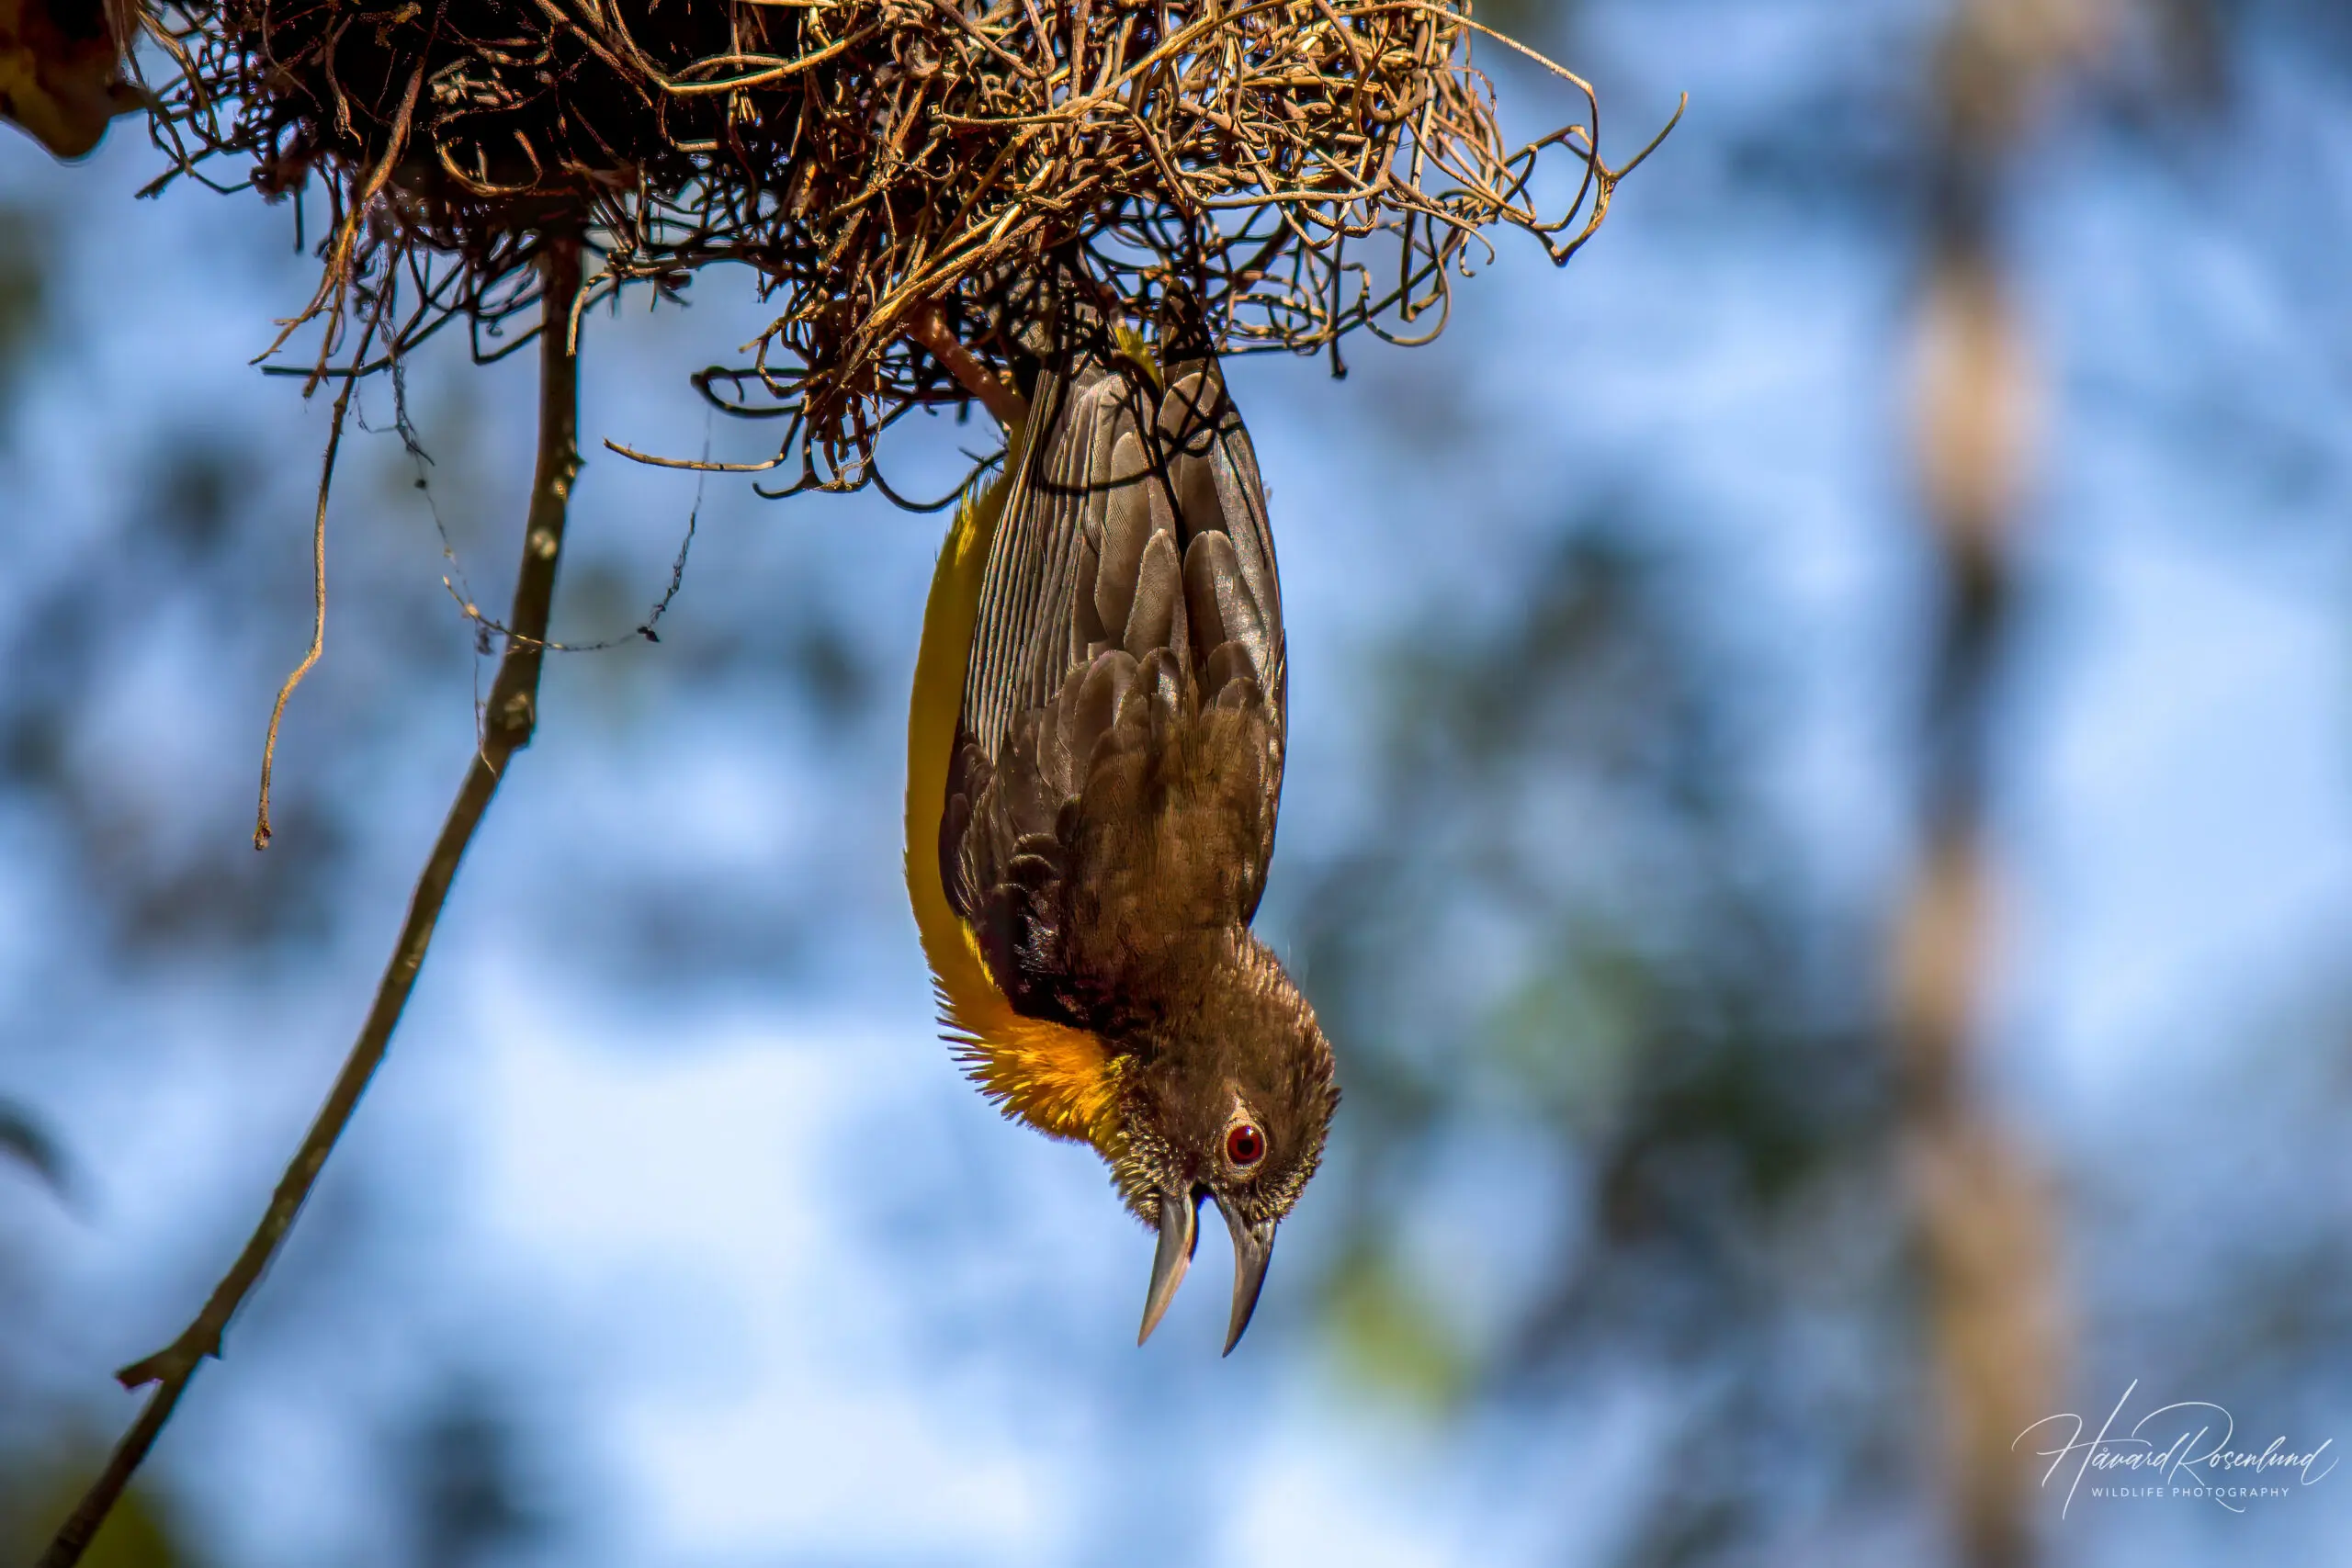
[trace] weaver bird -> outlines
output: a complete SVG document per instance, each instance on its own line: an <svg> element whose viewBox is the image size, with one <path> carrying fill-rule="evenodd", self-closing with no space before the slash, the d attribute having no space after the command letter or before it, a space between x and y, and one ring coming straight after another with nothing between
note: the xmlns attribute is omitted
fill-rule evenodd
<svg viewBox="0 0 2352 1568"><path fill-rule="evenodd" d="M941 554L930 595L910 712L905 874L949 1036L976 1082L1008 1115L1098 1151L1122 1200L1158 1236L1138 1344L1166 1312L1194 1251L1200 1201L1214 1199L1230 1231L1237 1269L1226 1353L1241 1338L1260 1295L1276 1232L1316 1169L1337 1099L1331 1051L1306 998L1250 928L1272 854L1283 764L1287 665L1274 552L1256 457L1203 333L1170 331L1165 368L1138 338L1065 299L1025 409L1012 414L1002 475L962 507Z"/></svg>

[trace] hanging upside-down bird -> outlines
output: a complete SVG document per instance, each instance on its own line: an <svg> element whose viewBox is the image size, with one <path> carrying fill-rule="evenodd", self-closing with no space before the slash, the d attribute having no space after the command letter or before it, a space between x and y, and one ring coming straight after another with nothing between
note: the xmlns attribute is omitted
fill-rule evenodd
<svg viewBox="0 0 2352 1568"><path fill-rule="evenodd" d="M1278 1226L1316 1169L1337 1097L1330 1049L1306 1000L1250 928L1272 849L1283 763L1287 666L1275 558L1255 456L1203 333L1170 328L1160 358L1068 297L1037 339L1042 368L995 485L964 505L943 550L931 592L910 709L906 865L910 893L948 1029L975 1080L1012 1117L1096 1148L1126 1205L1159 1235L1138 1343L1148 1337L1171 1301L1194 1249L1199 1202L1213 1198L1230 1229L1237 1268L1227 1353L1251 1319Z"/></svg>

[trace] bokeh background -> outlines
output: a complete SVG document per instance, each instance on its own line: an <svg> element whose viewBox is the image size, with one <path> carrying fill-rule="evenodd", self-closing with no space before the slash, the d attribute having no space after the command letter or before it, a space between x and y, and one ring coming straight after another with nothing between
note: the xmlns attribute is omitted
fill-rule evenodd
<svg viewBox="0 0 2352 1568"><path fill-rule="evenodd" d="M708 421L684 381L763 320L745 280L705 276L684 310L632 300L586 324L583 479L556 635L624 646L551 662L539 731L475 845L392 1056L285 1253L179 1414L96 1561L154 1565L962 1563L2123 1564L2340 1562L2352 1534L2352 1475L2253 1504L2064 1499L2009 1444L2039 1416L2213 1400L2252 1443L2352 1437L2352 12L2313 0L1517 0L1485 10L1593 79L1622 156L1690 95L1690 115L1565 272L1507 239L1434 347L1236 366L1284 550L1295 727L1282 844L1261 919L1340 1042L1346 1099L1325 1173L1289 1224L1250 1338L1220 1362L1221 1257L1141 1353L1131 1342L1150 1250L1088 1156L998 1122L940 1047L898 869L904 700L940 519L634 467L594 443L752 457L770 432ZM309 632L309 511L326 402L247 364L310 291L290 208L186 188L135 201L162 161L129 123L80 166L0 137L0 1552L27 1561L134 1408L108 1374L176 1333L243 1236L355 1030L470 739L489 666L443 580L502 602L530 469L530 356L479 371L443 344L410 371L422 467L370 386L334 503L327 657L288 714L273 849L246 843L269 696ZM944 492L992 438L944 419L904 424L886 454L902 490ZM1575 106L1495 51L1489 62L1522 130ZM695 547L658 645L633 639L695 514Z"/></svg>

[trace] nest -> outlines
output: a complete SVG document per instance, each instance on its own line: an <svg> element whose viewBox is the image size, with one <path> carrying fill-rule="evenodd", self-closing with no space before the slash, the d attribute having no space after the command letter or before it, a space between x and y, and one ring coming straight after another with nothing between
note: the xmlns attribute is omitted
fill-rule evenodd
<svg viewBox="0 0 2352 1568"><path fill-rule="evenodd" d="M1618 177L1596 151L1597 103L1581 79L1542 62L1581 96L1585 119L1517 148L1498 133L1491 80L1474 65L1468 0L168 0L146 23L177 64L177 80L152 86L156 133L183 173L227 189L226 168L273 197L322 186L329 208L317 296L285 329L325 318L313 373L359 374L391 364L452 321L465 321L481 359L518 348L531 333L502 330L537 304L536 251L559 231L584 236L599 262L582 302L636 282L671 292L715 261L749 265L778 312L741 365L704 371L695 385L727 412L788 422L770 467L794 475L782 491L854 488L873 478L875 436L907 410L971 396L907 330L927 310L986 356L1010 362L996 308L1014 280L1072 259L1126 311L1148 318L1171 288L1184 290L1225 350L1330 351L1353 328L1418 342L1442 326L1451 280L1490 255L1485 234L1499 225L1526 231L1563 263L1599 226Z"/></svg>

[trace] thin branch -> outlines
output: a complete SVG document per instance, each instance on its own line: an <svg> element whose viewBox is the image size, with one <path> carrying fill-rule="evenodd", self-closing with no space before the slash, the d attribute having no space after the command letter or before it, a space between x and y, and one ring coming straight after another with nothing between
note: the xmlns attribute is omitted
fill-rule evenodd
<svg viewBox="0 0 2352 1568"><path fill-rule="evenodd" d="M249 1242L193 1322L169 1347L117 1374L128 1389L157 1384L147 1406L40 1560L38 1568L74 1568L207 1358L220 1356L225 1330L279 1248L386 1051L417 977L457 871L514 752L528 744L534 732L543 649L572 484L581 465L577 448L578 363L564 332L542 333L541 400L537 468L510 624L518 629L500 662L480 743L435 846L416 883L406 919L368 1017L349 1055ZM582 281L581 243L576 232L549 235L540 258L546 320L561 321Z"/></svg>
<svg viewBox="0 0 2352 1568"><path fill-rule="evenodd" d="M1026 400L977 358L946 327L936 304L926 303L917 308L903 325L907 335L926 348L1008 431L1018 429L1026 417Z"/></svg>

